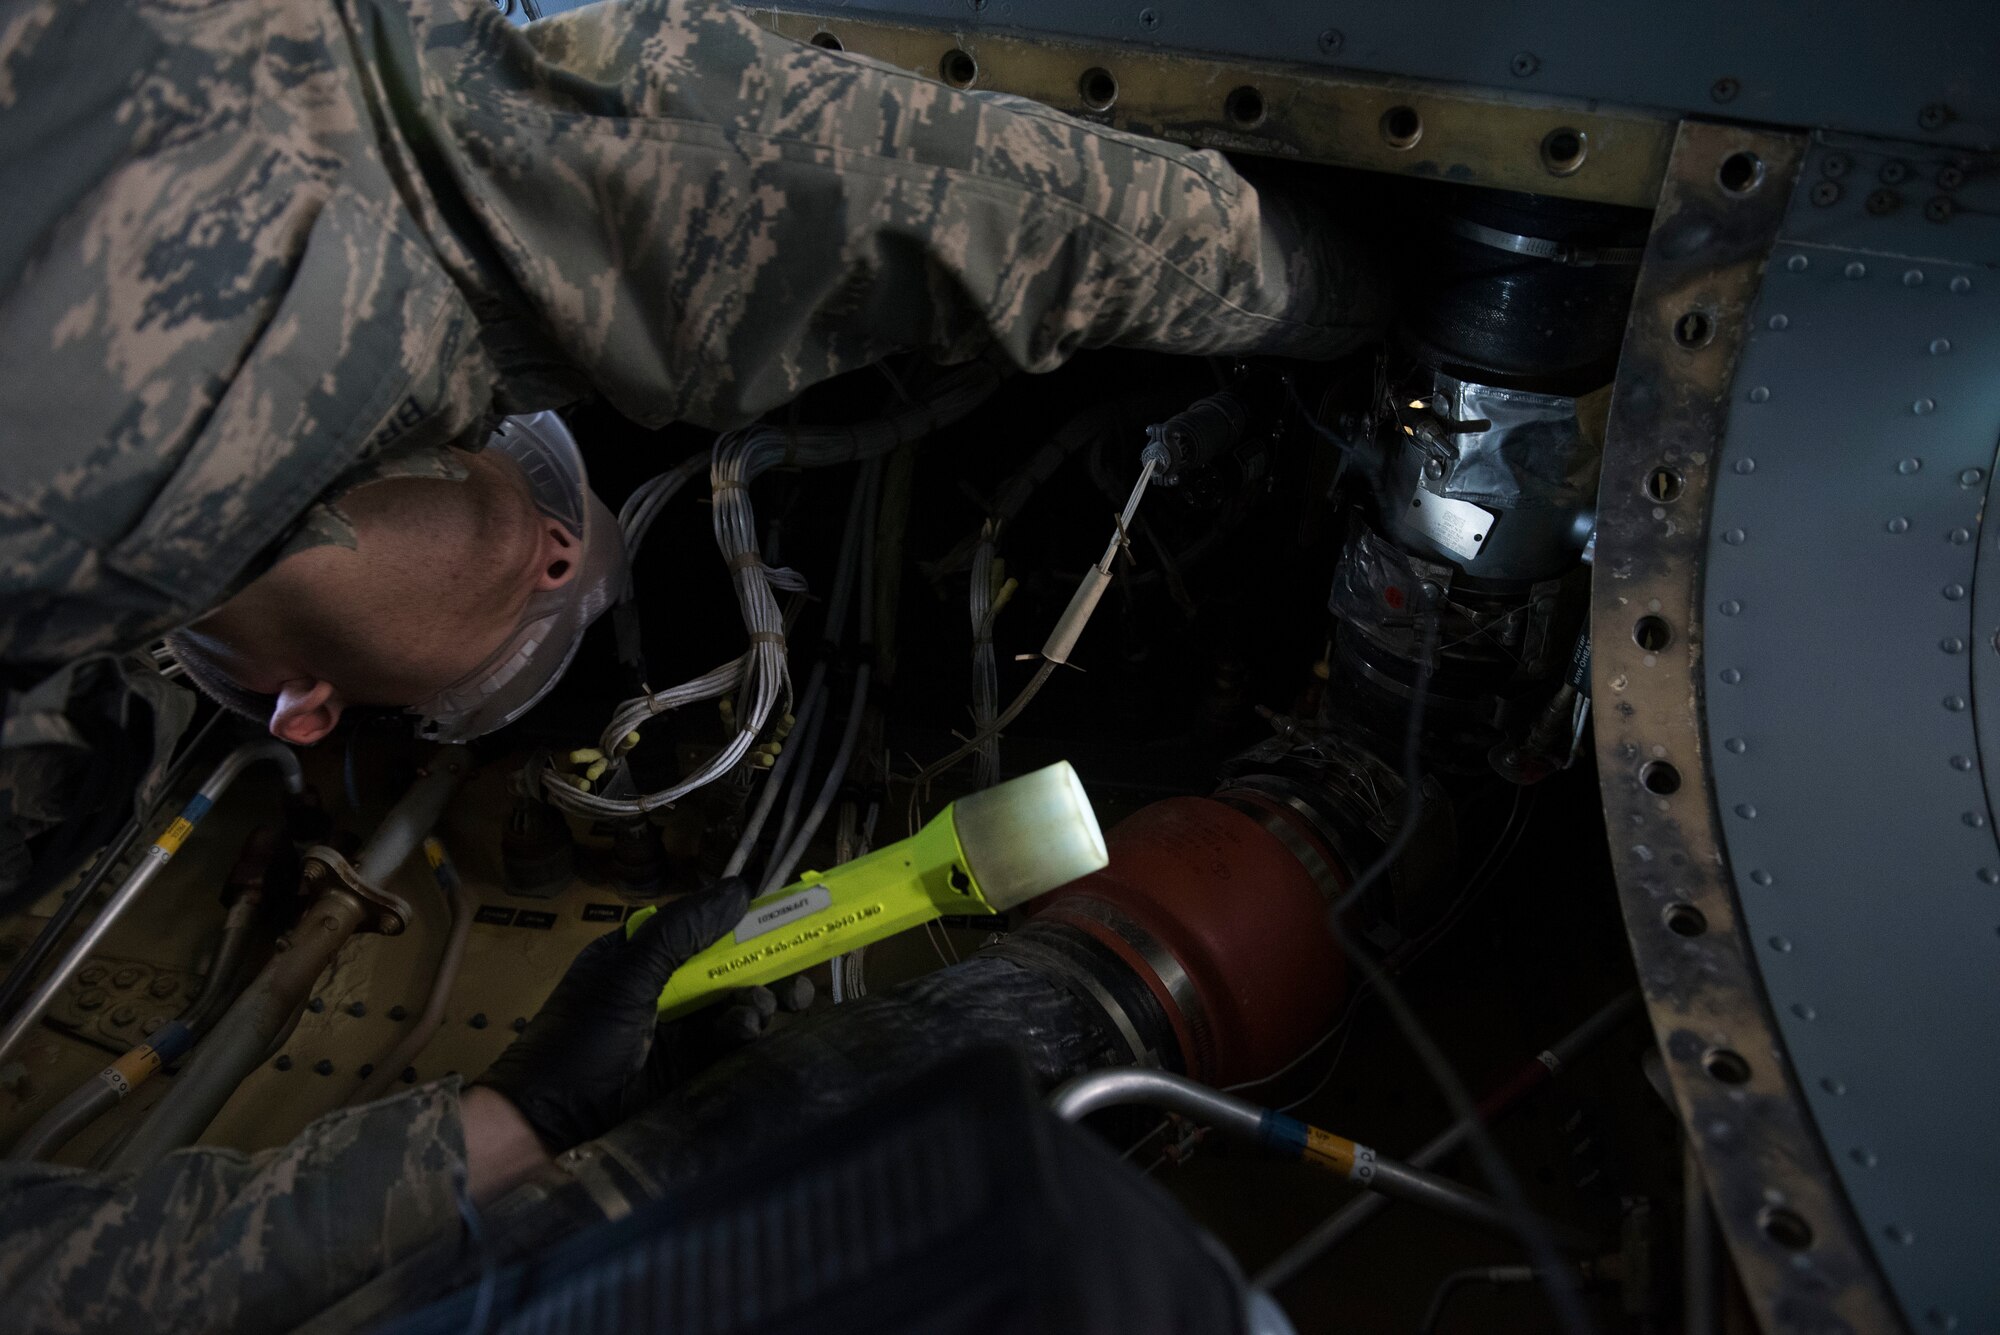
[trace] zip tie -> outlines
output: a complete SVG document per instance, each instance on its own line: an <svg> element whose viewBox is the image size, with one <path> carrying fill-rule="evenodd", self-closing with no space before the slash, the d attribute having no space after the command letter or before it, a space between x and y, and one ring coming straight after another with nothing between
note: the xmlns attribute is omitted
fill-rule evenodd
<svg viewBox="0 0 2000 1335"><path fill-rule="evenodd" d="M757 631L750 634L748 638L752 645L763 643L773 644L783 647L786 643L786 638L782 632Z"/></svg>
<svg viewBox="0 0 2000 1335"><path fill-rule="evenodd" d="M727 564L731 571L763 566L760 553L753 551L747 551L738 554L730 559Z"/></svg>

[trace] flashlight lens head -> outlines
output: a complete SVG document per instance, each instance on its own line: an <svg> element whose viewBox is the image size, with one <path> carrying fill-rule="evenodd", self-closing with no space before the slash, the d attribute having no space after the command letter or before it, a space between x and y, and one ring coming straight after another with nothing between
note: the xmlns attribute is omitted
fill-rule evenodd
<svg viewBox="0 0 2000 1335"><path fill-rule="evenodd" d="M957 838L980 894L996 912L1008 909L1109 865L1104 839L1082 785L1068 762L1060 762L958 800L953 807Z"/></svg>

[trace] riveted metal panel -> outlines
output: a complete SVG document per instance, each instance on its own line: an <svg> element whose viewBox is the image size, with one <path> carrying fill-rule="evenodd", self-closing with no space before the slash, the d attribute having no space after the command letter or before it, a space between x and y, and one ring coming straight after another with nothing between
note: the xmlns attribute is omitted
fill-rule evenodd
<svg viewBox="0 0 2000 1335"><path fill-rule="evenodd" d="M1982 524L2000 430L2000 259L2000 189L1986 177L1965 186L1967 209L1941 222L1849 203L1889 177L1930 179L1944 166L1918 145L1815 144L1774 252L1734 383L1709 527L1702 609L1707 748L1729 864L1783 1045L1865 1236L1912 1325L1941 1329L2000 1329L2000 1144L1992 1133L2000 1114L2000 867L1976 721L1983 706L1988 744L2000 709L1993 631L2000 623L2000 568L1981 583L1979 566L2000 566L2000 532ZM1828 182L1858 182L1835 201Z"/></svg>
<svg viewBox="0 0 2000 1335"><path fill-rule="evenodd" d="M1486 0L1416 0L1390 5L1350 0L1265 0L1252 4L1199 0L817 0L783 7L836 21L859 16L949 29L969 35L1008 33L1139 44L1222 57L1307 62L1328 68L1515 90L1535 96L1595 100L1798 127L1822 127L1966 146L1994 146L2000 136L2000 7L1987 0L1943 0L1920 6L1836 0L1805 7L1779 0L1710 0L1607 6L1585 0L1543 0L1534 4L1494 4Z"/></svg>

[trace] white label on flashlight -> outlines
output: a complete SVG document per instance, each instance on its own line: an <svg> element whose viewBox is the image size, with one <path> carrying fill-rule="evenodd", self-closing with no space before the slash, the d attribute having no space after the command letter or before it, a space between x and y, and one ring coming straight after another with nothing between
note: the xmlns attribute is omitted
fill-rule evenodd
<svg viewBox="0 0 2000 1335"><path fill-rule="evenodd" d="M734 938L739 945L801 918L831 906L831 889L819 884L774 900L750 911L735 929Z"/></svg>

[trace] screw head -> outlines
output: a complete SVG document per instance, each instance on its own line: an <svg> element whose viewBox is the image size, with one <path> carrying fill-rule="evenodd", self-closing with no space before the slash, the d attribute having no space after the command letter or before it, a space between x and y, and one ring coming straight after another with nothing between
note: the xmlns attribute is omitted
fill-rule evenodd
<svg viewBox="0 0 2000 1335"><path fill-rule="evenodd" d="M1885 216L1896 211L1902 201L1898 191L1884 187L1871 191L1866 200L1865 207L1868 213L1875 216Z"/></svg>
<svg viewBox="0 0 2000 1335"><path fill-rule="evenodd" d="M1338 54L1344 45L1344 35L1339 29L1329 28L1322 31L1318 37L1318 47L1322 54L1330 56Z"/></svg>
<svg viewBox="0 0 2000 1335"><path fill-rule="evenodd" d="M1910 170L1907 164L1899 160L1891 159L1883 164L1878 173L1880 181L1888 186L1902 183L1909 175Z"/></svg>
<svg viewBox="0 0 2000 1335"><path fill-rule="evenodd" d="M1740 83L1733 77L1723 77L1716 80L1711 86L1710 95L1713 101L1725 104L1734 101L1740 90Z"/></svg>
<svg viewBox="0 0 2000 1335"><path fill-rule="evenodd" d="M1828 207L1838 202L1842 196L1842 188L1837 182L1830 180L1822 180L1814 185L1810 193L1811 202L1817 207Z"/></svg>
<svg viewBox="0 0 2000 1335"><path fill-rule="evenodd" d="M101 982L106 976L108 971L104 965L92 964L84 967L77 975L77 982L86 985L92 985Z"/></svg>
<svg viewBox="0 0 2000 1335"><path fill-rule="evenodd" d="M322 1076L328 1076L332 1074L335 1067L329 1058L320 1058L313 1067L314 1072Z"/></svg>
<svg viewBox="0 0 2000 1335"><path fill-rule="evenodd" d="M1515 77L1524 78L1533 76L1540 68L1540 60L1533 52L1522 51L1514 55L1510 63L1510 70Z"/></svg>
<svg viewBox="0 0 2000 1335"><path fill-rule="evenodd" d="M1941 190L1950 191L1958 189L1964 182L1964 171L1960 168L1949 164L1939 170L1936 179L1936 184Z"/></svg>
<svg viewBox="0 0 2000 1335"><path fill-rule="evenodd" d="M273 1061L274 1068L279 1071L289 1071L293 1065L293 1059L287 1054L280 1054Z"/></svg>
<svg viewBox="0 0 2000 1335"><path fill-rule="evenodd" d="M76 1000L79 1008L87 1011L101 1009L109 999L107 993L98 988L90 988L81 993Z"/></svg>
<svg viewBox="0 0 2000 1335"><path fill-rule="evenodd" d="M176 980L169 976L159 976L152 981L148 988L148 993L153 997L162 999L172 994L177 986Z"/></svg>
<svg viewBox="0 0 2000 1335"><path fill-rule="evenodd" d="M1154 30L1158 27L1160 20L1159 14L1153 8L1145 8L1140 11L1138 18L1139 23L1142 28L1148 31Z"/></svg>
<svg viewBox="0 0 2000 1335"><path fill-rule="evenodd" d="M1836 179L1846 175L1851 165L1850 160L1844 155L1836 153L1827 154L1821 161L1820 169L1823 176L1829 179Z"/></svg>
<svg viewBox="0 0 2000 1335"><path fill-rule="evenodd" d="M1928 221L1935 223L1947 223L1955 214L1955 205L1949 197L1939 194L1927 201L1924 208L1924 215Z"/></svg>
<svg viewBox="0 0 2000 1335"><path fill-rule="evenodd" d="M1918 113L1918 125L1925 130L1939 130L1953 118L1953 112L1947 104L1939 102L1925 105Z"/></svg>

